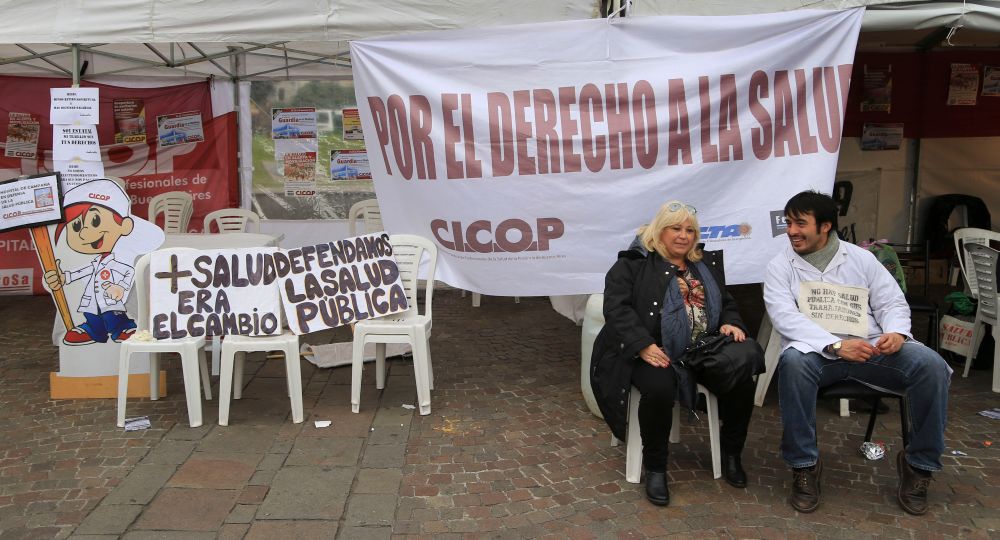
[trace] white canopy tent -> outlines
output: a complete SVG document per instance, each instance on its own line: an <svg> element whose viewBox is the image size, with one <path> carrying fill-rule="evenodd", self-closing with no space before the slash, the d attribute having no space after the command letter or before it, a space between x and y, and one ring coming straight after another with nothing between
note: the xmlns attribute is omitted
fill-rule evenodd
<svg viewBox="0 0 1000 540"><path fill-rule="evenodd" d="M0 0L0 75L75 77L114 84L124 78L209 77L230 81L340 79L352 77L347 42L375 36L433 30L593 18L616 12L631 17L662 15L728 15L803 9L842 9L867 6L859 49L891 52L972 47L1000 47L1000 1L796 0L633 0L551 0L540 2L530 0L447 2L436 0L389 0L369 3L358 0L250 0L236 4L220 0L39 0L35 2ZM885 164L886 156L879 156L880 166L898 167L901 186L907 186L907 201L894 204L914 208L918 191L912 146ZM903 227L911 239L916 218L912 209ZM243 187L249 188L249 163L243 157ZM899 239L899 217L888 230ZM245 103L246 92L242 92L235 103Z"/></svg>

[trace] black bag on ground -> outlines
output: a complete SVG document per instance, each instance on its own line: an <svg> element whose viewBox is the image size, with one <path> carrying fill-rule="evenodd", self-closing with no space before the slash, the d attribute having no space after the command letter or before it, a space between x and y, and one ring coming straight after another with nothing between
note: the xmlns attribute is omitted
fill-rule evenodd
<svg viewBox="0 0 1000 540"><path fill-rule="evenodd" d="M703 385L714 394L725 394L732 390L737 384L765 371L764 354L758 343L748 336L744 342L736 342L730 336L712 332L704 335L685 350L683 364L694 373L698 382Z"/></svg>

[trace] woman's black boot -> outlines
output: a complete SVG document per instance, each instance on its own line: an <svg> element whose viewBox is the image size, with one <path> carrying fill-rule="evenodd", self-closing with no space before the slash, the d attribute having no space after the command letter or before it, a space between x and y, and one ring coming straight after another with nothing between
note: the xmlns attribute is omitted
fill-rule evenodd
<svg viewBox="0 0 1000 540"><path fill-rule="evenodd" d="M747 476L742 466L740 454L736 453L730 453L723 451L722 456L723 475L726 481L731 485L738 488L745 488L747 484Z"/></svg>
<svg viewBox="0 0 1000 540"><path fill-rule="evenodd" d="M646 471L645 489L647 498L652 504L660 506L665 506L669 504L670 500L669 491L667 485L665 472L660 472Z"/></svg>

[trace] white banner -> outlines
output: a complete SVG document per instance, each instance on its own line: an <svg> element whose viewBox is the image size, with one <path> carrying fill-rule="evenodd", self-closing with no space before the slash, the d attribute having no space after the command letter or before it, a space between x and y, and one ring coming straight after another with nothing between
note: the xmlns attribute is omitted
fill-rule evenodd
<svg viewBox="0 0 1000 540"><path fill-rule="evenodd" d="M695 206L708 249L725 249L729 283L761 282L767 261L787 242L778 215L789 197L804 189L832 190L846 100L862 11L801 11L752 16L604 19L427 33L350 43L357 96L375 186L387 231L420 235L435 240L441 250L438 278L454 286L495 295L550 295L600 292L615 257L666 200L678 199Z"/></svg>

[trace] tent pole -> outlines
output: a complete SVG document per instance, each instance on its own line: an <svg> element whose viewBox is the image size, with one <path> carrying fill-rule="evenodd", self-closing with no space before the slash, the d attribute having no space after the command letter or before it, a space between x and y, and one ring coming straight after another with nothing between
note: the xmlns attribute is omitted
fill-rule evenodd
<svg viewBox="0 0 1000 540"><path fill-rule="evenodd" d="M74 43L75 44L71 44L72 70L72 87L78 88L80 83L80 50L79 45Z"/></svg>
<svg viewBox="0 0 1000 540"><path fill-rule="evenodd" d="M917 217L917 196L919 188L920 139L908 139L907 144L905 174L908 190L908 195L907 199L909 207L906 236L906 243L913 243L914 241Z"/></svg>

